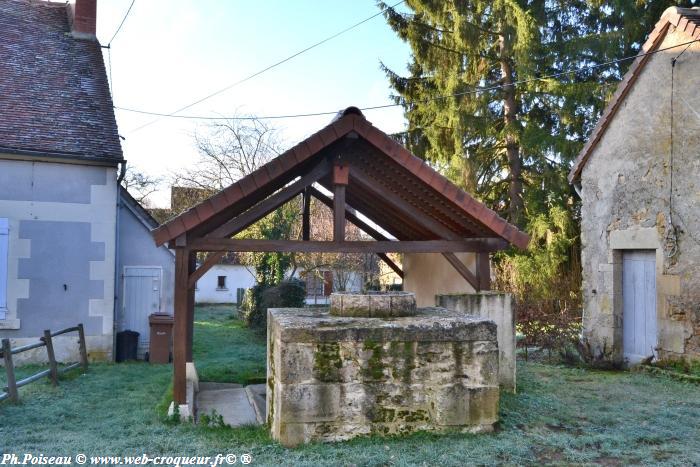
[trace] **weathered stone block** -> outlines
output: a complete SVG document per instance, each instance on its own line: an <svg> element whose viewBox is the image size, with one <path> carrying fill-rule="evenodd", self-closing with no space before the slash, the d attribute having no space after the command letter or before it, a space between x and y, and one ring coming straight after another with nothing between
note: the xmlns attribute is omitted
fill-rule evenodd
<svg viewBox="0 0 700 467"><path fill-rule="evenodd" d="M408 292L371 293L361 294L349 292L337 292L331 294L330 303L330 314L335 316L356 317L382 317L386 318L391 317L410 316L414 314L416 310L416 305L415 294Z"/></svg>
<svg viewBox="0 0 700 467"><path fill-rule="evenodd" d="M385 319L331 316L326 309L270 309L268 317L268 419L273 437L288 446L314 440L333 441L366 434L406 433L417 430L440 430L457 427L469 431L489 431L497 420L498 400L498 348L495 323L439 308L417 309L414 316Z"/></svg>

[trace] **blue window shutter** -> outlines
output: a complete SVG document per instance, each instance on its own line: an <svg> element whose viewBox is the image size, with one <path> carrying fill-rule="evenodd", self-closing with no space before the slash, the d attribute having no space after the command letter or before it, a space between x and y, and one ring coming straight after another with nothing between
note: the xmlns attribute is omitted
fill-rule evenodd
<svg viewBox="0 0 700 467"><path fill-rule="evenodd" d="M9 223L7 218L0 218L0 319L6 319L7 309L7 293L8 271L9 238Z"/></svg>

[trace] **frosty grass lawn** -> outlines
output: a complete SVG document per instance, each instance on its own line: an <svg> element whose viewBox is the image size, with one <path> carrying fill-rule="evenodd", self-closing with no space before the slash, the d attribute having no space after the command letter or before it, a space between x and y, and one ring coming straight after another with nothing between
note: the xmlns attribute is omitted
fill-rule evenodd
<svg viewBox="0 0 700 467"><path fill-rule="evenodd" d="M479 435L422 433L400 438L365 438L342 443L309 445L289 451L271 440L263 427L209 428L188 424L172 425L163 419L163 405L170 382L171 366L140 363L93 364L86 375L66 375L57 389L42 381L20 389L21 404L0 403L0 453L30 453L50 455L181 455L252 454L254 465L373 465L564 464L579 463L613 465L633 464L700 465L700 386L642 373L593 371L543 364L520 362L518 368L518 394L504 394L501 401L501 422L495 434ZM199 307L196 314L194 355L203 381L260 382L265 374L265 337L242 327L241 322L231 317L230 307Z"/></svg>

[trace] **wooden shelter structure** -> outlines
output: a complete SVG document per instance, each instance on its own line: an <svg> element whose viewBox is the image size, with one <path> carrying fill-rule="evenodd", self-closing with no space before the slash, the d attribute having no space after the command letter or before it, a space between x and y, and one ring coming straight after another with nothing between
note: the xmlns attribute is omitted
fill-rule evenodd
<svg viewBox="0 0 700 467"><path fill-rule="evenodd" d="M322 252L375 253L402 277L402 270L385 254L390 252L407 253L441 253L463 278L476 290L489 290L489 253L506 248L511 244L524 249L529 241L528 236L453 184L386 134L374 127L356 107L350 107L340 113L330 124L244 178L152 231L157 245L168 244L176 253L175 293L174 378L174 401L184 405L186 397L186 362L192 362L192 349L195 282L228 251L269 252ZM300 194L304 202L301 240L264 240L231 238L236 234ZM310 241L310 200L313 196L334 211L333 241ZM351 221L375 241L345 241L345 220ZM456 256L456 252L477 252L477 273L473 272ZM198 268L196 262L196 252L212 252ZM384 235L371 224L381 227L394 238ZM364 222L358 212L372 222Z"/></svg>

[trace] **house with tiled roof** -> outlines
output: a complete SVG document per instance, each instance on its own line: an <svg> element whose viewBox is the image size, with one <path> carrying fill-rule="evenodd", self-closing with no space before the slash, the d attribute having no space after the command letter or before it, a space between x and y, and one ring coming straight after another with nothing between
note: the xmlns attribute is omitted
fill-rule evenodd
<svg viewBox="0 0 700 467"><path fill-rule="evenodd" d="M700 359L700 9L671 7L665 11L613 95L597 125L576 160L569 176L582 200L581 219L584 312L583 317L583 339L593 357L620 363L633 363L650 359Z"/></svg>
<svg viewBox="0 0 700 467"><path fill-rule="evenodd" d="M163 291L162 283L172 283L173 255L167 248L155 248L148 232L158 224L118 183L126 167L116 123L100 44L96 37L96 0L79 0L66 3L18 0L0 0L0 338L9 338L13 346L35 343L45 329L57 330L83 323L89 352L93 359L112 359L115 330L134 328L148 338L147 313L167 310L172 304L172 292ZM53 343L60 360L76 360L78 349L74 337L58 336ZM29 357L34 360L46 358L42 348Z"/></svg>

